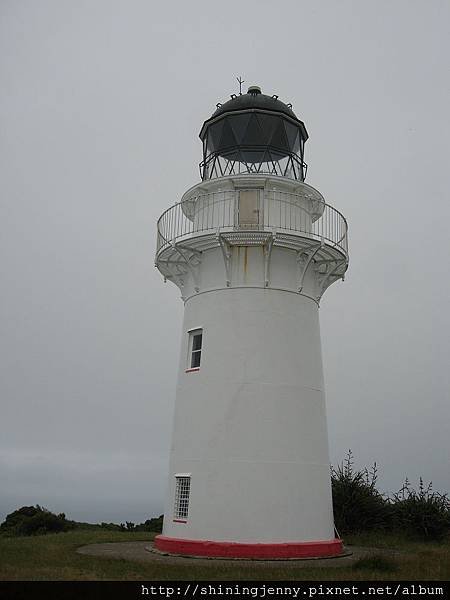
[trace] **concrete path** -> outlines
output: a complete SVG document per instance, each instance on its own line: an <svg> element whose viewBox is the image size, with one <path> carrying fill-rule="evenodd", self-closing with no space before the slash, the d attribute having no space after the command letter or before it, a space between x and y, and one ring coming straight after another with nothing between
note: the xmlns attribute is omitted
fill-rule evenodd
<svg viewBox="0 0 450 600"><path fill-rule="evenodd" d="M346 555L338 558L316 559L296 559L269 561L265 560L219 559L200 557L186 557L164 554L153 550L153 545L149 542L141 541L139 542L103 543L86 545L77 549L78 553L86 555L107 557L147 563L162 563L186 565L194 564L208 565L212 561L222 564L227 564L231 561L238 563L247 562L252 562L255 567L260 566L288 564L295 562L297 567L344 567L352 565L355 561L365 556L377 554L392 555L395 551L358 547L349 547L345 549Z"/></svg>

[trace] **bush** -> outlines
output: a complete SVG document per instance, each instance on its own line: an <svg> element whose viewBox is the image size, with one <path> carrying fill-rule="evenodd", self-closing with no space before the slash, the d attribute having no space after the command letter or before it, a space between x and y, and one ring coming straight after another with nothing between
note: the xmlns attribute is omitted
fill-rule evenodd
<svg viewBox="0 0 450 600"><path fill-rule="evenodd" d="M450 529L450 500L447 494L442 494L433 491L431 481L426 488L421 477L418 492L411 486L407 478L400 491L393 495L393 512L394 526L408 535L424 540L442 540L448 533Z"/></svg>
<svg viewBox="0 0 450 600"><path fill-rule="evenodd" d="M26 520L30 519L38 513L40 509L39 505L35 506L25 506L11 513L7 516L5 520L0 526L0 531L4 532L8 530L14 530L20 527L22 523Z"/></svg>
<svg viewBox="0 0 450 600"><path fill-rule="evenodd" d="M8 515L5 520L0 526L0 532L10 536L27 536L66 531L73 528L74 524L66 519L64 513L57 515L38 505L34 506L26 506L19 509Z"/></svg>
<svg viewBox="0 0 450 600"><path fill-rule="evenodd" d="M102 522L100 525L101 528L104 529L112 531L122 531L126 528L122 525L120 525L110 522L111 523Z"/></svg>
<svg viewBox="0 0 450 600"><path fill-rule="evenodd" d="M421 540L442 540L450 531L450 500L447 494L433 492L431 482L426 488L421 477L419 481L419 491L414 490L407 478L400 491L389 498L382 494L376 489L377 473L376 462L370 472L367 468L358 471L353 468L353 456L350 450L344 462L336 468L331 467L331 473L334 517L337 531L341 534L358 533L374 530L396 531Z"/></svg>
<svg viewBox="0 0 450 600"><path fill-rule="evenodd" d="M338 468L331 467L331 475L334 518L337 531L341 534L358 533L364 531L388 529L391 525L392 519L392 509L389 500L376 489L377 473L376 462L370 472L366 469L358 471L353 468L353 456L350 449L345 460Z"/></svg>
<svg viewBox="0 0 450 600"><path fill-rule="evenodd" d="M135 524L131 522L126 521L126 524L122 523L120 525L112 523L108 523L102 522L100 526L104 529L111 530L125 531L136 532L156 532L160 533L162 531L163 515L158 516L160 517L148 519L144 522L139 524Z"/></svg>
<svg viewBox="0 0 450 600"><path fill-rule="evenodd" d="M159 533L162 531L163 521L163 515L160 515L159 517L146 520L144 523L139 524L135 526L134 531L142 531L155 532Z"/></svg>

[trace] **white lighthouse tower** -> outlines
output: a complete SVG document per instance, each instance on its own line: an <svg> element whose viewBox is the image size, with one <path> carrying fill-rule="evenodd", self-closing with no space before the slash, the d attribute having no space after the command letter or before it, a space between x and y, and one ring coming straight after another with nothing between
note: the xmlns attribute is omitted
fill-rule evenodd
<svg viewBox="0 0 450 600"><path fill-rule="evenodd" d="M304 123L297 118L291 107L274 96L264 95L256 86L220 105L199 132L203 143L202 180L184 194L180 202L165 211L158 221L156 265L164 277L178 286L185 306L163 533L154 540L158 550L187 555L268 558L332 556L342 553L342 542L334 534L325 400L318 311L319 302L327 287L344 276L348 263L346 220L305 180L304 146L308 136Z"/></svg>

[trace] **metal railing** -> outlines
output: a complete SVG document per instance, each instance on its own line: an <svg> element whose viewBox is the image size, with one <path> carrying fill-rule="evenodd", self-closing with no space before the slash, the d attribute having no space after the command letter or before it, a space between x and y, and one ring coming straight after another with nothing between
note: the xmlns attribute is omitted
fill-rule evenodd
<svg viewBox="0 0 450 600"><path fill-rule="evenodd" d="M276 231L293 234L322 241L348 255L347 232L347 222L341 213L329 205L297 194L277 191L262 191L258 200L258 207L253 212L257 214L253 222L243 223L239 215L239 190L229 190L194 196L167 209L160 217L157 224L157 256L164 250L179 241L201 235L224 232L249 231Z"/></svg>
<svg viewBox="0 0 450 600"><path fill-rule="evenodd" d="M230 159L212 152L199 164L201 180L205 180L233 175L244 174L267 174L286 177L297 180L304 181L306 177L307 169L307 164L302 160L300 156L293 154L277 159L273 159L267 156L266 159L256 163L248 163L241 159L237 160Z"/></svg>

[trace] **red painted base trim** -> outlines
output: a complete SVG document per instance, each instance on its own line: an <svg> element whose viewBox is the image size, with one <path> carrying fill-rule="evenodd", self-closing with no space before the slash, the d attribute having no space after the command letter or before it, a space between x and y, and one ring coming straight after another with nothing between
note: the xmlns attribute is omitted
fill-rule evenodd
<svg viewBox="0 0 450 600"><path fill-rule="evenodd" d="M272 543L243 543L233 542L179 539L158 535L155 539L155 547L161 551L176 554L195 556L238 558L280 559L299 558L312 558L337 556L343 553L343 545L341 539L334 539L326 541L298 542Z"/></svg>

